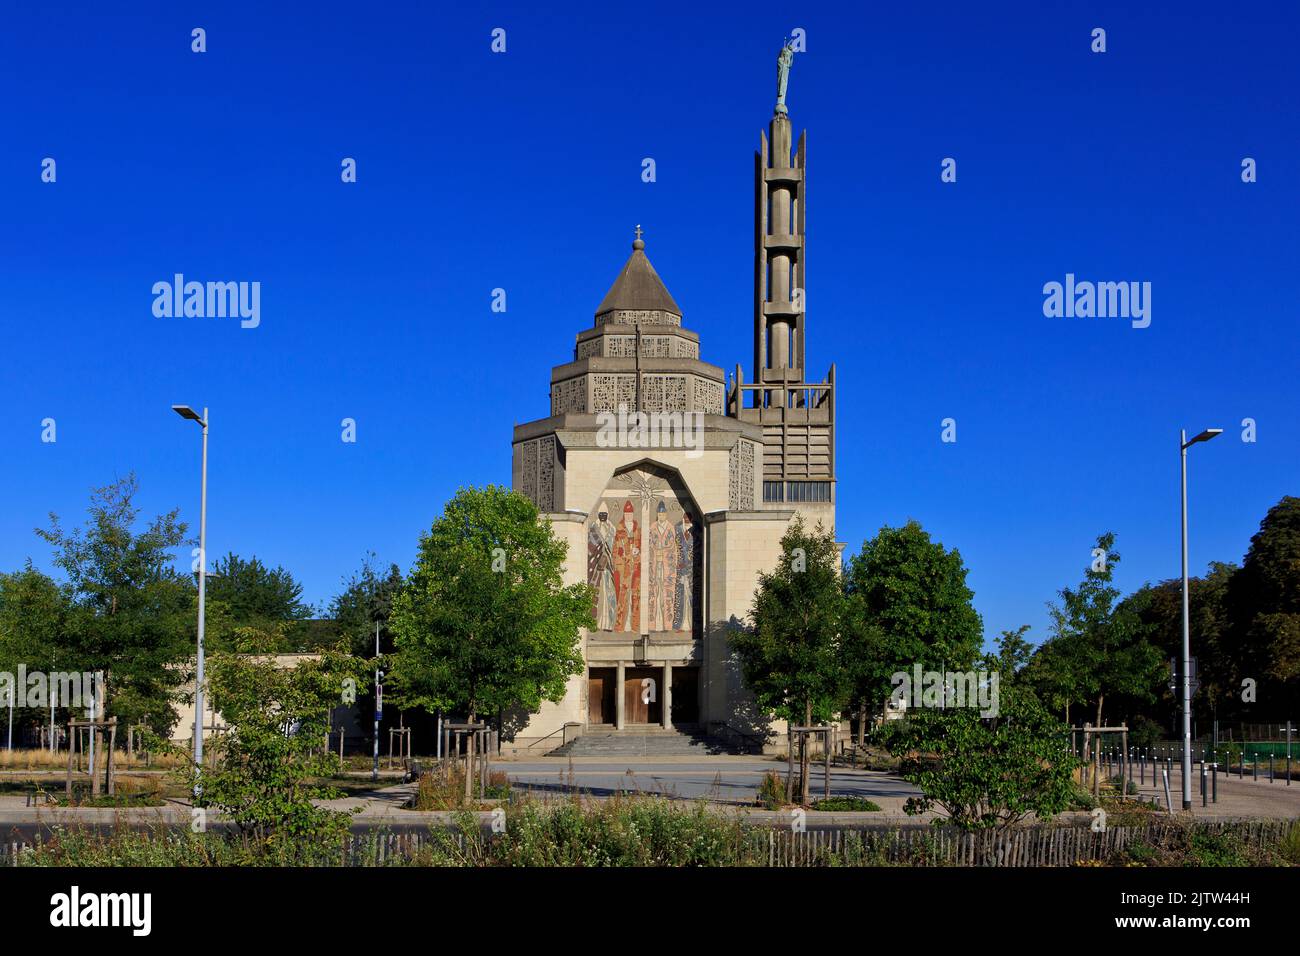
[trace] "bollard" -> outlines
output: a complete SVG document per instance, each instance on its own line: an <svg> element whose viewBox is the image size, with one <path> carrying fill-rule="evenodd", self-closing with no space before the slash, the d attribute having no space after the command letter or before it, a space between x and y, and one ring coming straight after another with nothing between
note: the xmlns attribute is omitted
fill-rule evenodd
<svg viewBox="0 0 1300 956"><path fill-rule="evenodd" d="M1172 802L1169 781L1169 774L1167 769L1163 771L1163 781L1165 794L1166 798L1167 812L1172 813Z"/></svg>
<svg viewBox="0 0 1300 956"><path fill-rule="evenodd" d="M1253 781L1258 783L1258 773L1259 769L1258 764L1258 752L1256 751L1253 755Z"/></svg>
<svg viewBox="0 0 1300 956"><path fill-rule="evenodd" d="M1212 802L1217 804L1217 760L1212 766Z"/></svg>

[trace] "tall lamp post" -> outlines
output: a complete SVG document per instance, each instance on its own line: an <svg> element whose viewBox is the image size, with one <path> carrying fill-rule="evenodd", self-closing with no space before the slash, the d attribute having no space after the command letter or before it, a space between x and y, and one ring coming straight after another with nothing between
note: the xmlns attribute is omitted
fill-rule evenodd
<svg viewBox="0 0 1300 956"><path fill-rule="evenodd" d="M1191 776L1192 772L1191 741L1191 709L1188 561L1187 502L1187 450L1191 445L1212 439L1223 432L1221 428L1209 428L1189 440L1184 429L1180 433L1181 483L1182 600L1182 670L1181 681L1183 745L1182 760L1182 805L1184 810L1191 810L1192 804Z"/></svg>
<svg viewBox="0 0 1300 956"><path fill-rule="evenodd" d="M205 605L207 454L209 415L206 407L201 416L189 406L173 405L173 410L182 417L198 423L202 430L202 453L200 531L198 574L198 607L195 703L195 717L193 741L193 757L195 768L194 796L197 800L201 794L200 776L203 756L203 716Z"/></svg>

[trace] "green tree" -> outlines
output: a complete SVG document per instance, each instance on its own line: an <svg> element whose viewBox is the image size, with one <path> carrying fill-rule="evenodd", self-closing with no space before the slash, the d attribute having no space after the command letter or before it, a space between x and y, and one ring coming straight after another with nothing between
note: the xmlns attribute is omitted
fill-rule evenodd
<svg viewBox="0 0 1300 956"><path fill-rule="evenodd" d="M271 569L255 556L246 560L232 552L212 563L206 586L206 600L223 603L236 626L303 620L311 616L312 608L302 601L302 587L287 570L280 566Z"/></svg>
<svg viewBox="0 0 1300 956"><path fill-rule="evenodd" d="M323 847L344 838L350 813L318 807L314 802L342 796L327 780L337 768L336 759L324 745L333 708L351 699L367 680L365 662L340 653L327 652L317 659L305 658L291 666L283 666L270 654L240 654L221 652L209 659L207 676L213 704L231 729L212 742L217 767L202 771L202 804L224 811L244 831L268 842L273 852L291 856L297 848Z"/></svg>
<svg viewBox="0 0 1300 956"><path fill-rule="evenodd" d="M1072 704L1084 699L1086 695L1078 657L1069 652L1066 642L1049 639L1036 648L1020 674L1020 679L1030 686L1043 704L1054 711L1060 711L1066 724L1070 724L1070 709Z"/></svg>
<svg viewBox="0 0 1300 956"><path fill-rule="evenodd" d="M374 553L368 553L364 558L360 570L345 581L343 590L330 601L329 616L337 625L353 654L363 657L374 657L375 625L380 624L380 653L389 653L392 649L392 638L388 625L394 601L405 583L399 567L393 562L385 569L377 567Z"/></svg>
<svg viewBox="0 0 1300 956"><path fill-rule="evenodd" d="M67 611L67 596L54 580L38 570L29 561L22 569L10 574L0 574L0 671L10 674L16 682L20 665L25 665L27 672L42 671L48 675L63 666L66 671L76 669L76 664L65 649L61 661L60 648L64 645ZM44 710L17 717L20 724L27 717L39 723L49 715ZM0 697L0 704L8 704L7 697Z"/></svg>
<svg viewBox="0 0 1300 956"><path fill-rule="evenodd" d="M534 713L544 700L561 701L570 677L581 673L580 628L594 628L589 587L562 583L567 544L554 536L549 521L540 520L536 507L526 497L495 485L459 490L420 540L418 558L404 589L394 600L389 622L396 645L388 678L405 703L429 709L463 711L472 723L484 715L500 716L516 707Z"/></svg>
<svg viewBox="0 0 1300 956"><path fill-rule="evenodd" d="M1073 690L1092 703L1095 709L1095 726L1103 726L1103 708L1109 694L1151 700L1162 676L1161 652L1147 640L1148 630L1131 608L1116 606L1120 591L1113 584L1114 568L1122 558L1114 548L1115 534L1108 532L1097 537L1093 561L1085 571L1083 580L1077 588L1063 588L1058 593L1060 604L1048 604L1054 633L1049 643ZM1094 791L1099 786L1098 767L1094 763Z"/></svg>
<svg viewBox="0 0 1300 956"><path fill-rule="evenodd" d="M1257 682L1258 702L1279 720L1290 719L1300 705L1300 497L1286 496L1270 509L1253 538L1239 572L1233 577L1226 599L1236 657L1242 662L1238 678L1251 677Z"/></svg>
<svg viewBox="0 0 1300 956"><path fill-rule="evenodd" d="M1018 678L1032 657L1034 648L1025 637L1031 625L1023 625L1015 630L1003 630L997 642L997 666L1001 681L1004 685Z"/></svg>
<svg viewBox="0 0 1300 956"><path fill-rule="evenodd" d="M775 570L760 575L751 612L752 628L735 630L729 642L741 665L743 677L761 707L792 725L828 721L843 704L847 687L839 643L846 609L838 571L838 550L833 531L820 527L809 531L797 516L781 539L782 552ZM805 747L800 774L801 803L808 803L809 766Z"/></svg>
<svg viewBox="0 0 1300 956"><path fill-rule="evenodd" d="M845 695L848 703L857 716L857 745L865 745L870 716L883 700L893 672L888 665L893 656L887 635L873 622L860 595L855 593L845 593L843 600L844 621L839 642L840 669L846 686Z"/></svg>
<svg viewBox="0 0 1300 956"><path fill-rule="evenodd" d="M983 622L973 606L973 593L966 583L967 571L959 552L933 541L914 519L900 528L884 527L850 560L845 577L845 590L850 600L853 634L846 642L852 649L853 696L863 710L881 708L891 692L891 675L921 663L923 670L970 669L981 653Z"/></svg>
<svg viewBox="0 0 1300 956"><path fill-rule="evenodd" d="M1244 662L1233 642L1228 619L1227 595L1232 579L1239 570L1235 565L1212 561L1205 576L1189 578L1189 629L1192 652L1197 661L1197 672L1200 688L1193 698L1193 708L1200 719L1241 715L1241 703L1238 695ZM1178 660L1182 653L1182 623L1181 578L1143 586L1120 603L1121 609L1137 616L1146 630L1147 638L1159 651L1163 660ZM1168 726L1170 718L1180 705L1181 698L1162 686L1158 693L1159 712L1145 705L1145 700L1123 701L1133 713L1140 713Z"/></svg>
<svg viewBox="0 0 1300 956"><path fill-rule="evenodd" d="M145 721L159 734L168 731L176 719L171 706L172 691L187 677L183 664L192 655L197 596L192 579L174 569L172 550L186 543L186 527L174 509L138 528L139 509L133 502L140 488L134 474L93 491L85 526L65 532L56 514L50 514L51 527L35 532L54 549L54 564L65 574L70 601L62 645L82 669L103 672L106 711L130 723Z"/></svg>
<svg viewBox="0 0 1300 956"><path fill-rule="evenodd" d="M1014 681L1000 686L997 716L983 717L972 707L914 708L885 735L891 752L900 758L900 776L921 789L923 796L908 799L904 809L910 814L922 814L937 805L945 810L953 824L968 829L1009 827L1031 813L1044 820L1067 808L1072 793L1075 762L1069 752L1067 727L1051 717L1029 689Z"/></svg>

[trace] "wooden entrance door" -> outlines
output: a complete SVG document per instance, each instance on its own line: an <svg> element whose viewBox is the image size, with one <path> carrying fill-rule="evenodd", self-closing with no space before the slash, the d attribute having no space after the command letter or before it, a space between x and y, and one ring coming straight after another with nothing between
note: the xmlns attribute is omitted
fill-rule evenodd
<svg viewBox="0 0 1300 956"><path fill-rule="evenodd" d="M629 679L625 680L624 695L624 720L626 724L643 724L648 723L648 704L643 701L643 694L640 679L633 680ZM630 670L626 676L631 677Z"/></svg>
<svg viewBox="0 0 1300 956"><path fill-rule="evenodd" d="M656 668L627 668L625 672L624 703L624 724L653 724L660 722L662 690L660 686L662 671ZM647 678L654 681L654 699L649 701L645 699L645 688L642 681Z"/></svg>
<svg viewBox="0 0 1300 956"><path fill-rule="evenodd" d="M615 720L615 696L616 674L613 668L592 668L589 672L589 724L612 724Z"/></svg>

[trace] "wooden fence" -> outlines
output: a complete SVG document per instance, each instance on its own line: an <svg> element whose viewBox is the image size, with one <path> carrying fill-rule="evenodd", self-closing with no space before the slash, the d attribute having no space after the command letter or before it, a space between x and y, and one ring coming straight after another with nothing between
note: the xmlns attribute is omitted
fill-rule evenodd
<svg viewBox="0 0 1300 956"><path fill-rule="evenodd" d="M1025 826L998 832L973 832L931 827L848 827L803 831L757 827L746 830L746 839L753 840L748 858L777 868L836 865L907 865L983 867L1050 867L1105 862L1138 842L1157 846L1191 827L1199 834L1211 835L1232 832L1250 844L1261 847L1281 840L1299 821L1269 820L1265 821L1197 821L1191 824L1163 821L1141 826L1118 826L1096 831L1087 826ZM403 864L435 844L448 850L448 839L462 852L467 848L465 834L448 830L435 835L419 831L349 835L342 860L344 866L382 866ZM0 865L15 866L28 843L8 842L0 844Z"/></svg>
<svg viewBox="0 0 1300 956"><path fill-rule="evenodd" d="M939 866L1009 866L1016 867L1069 866L1085 862L1105 862L1134 844L1159 845L1177 834L1186 824L1161 822L1140 826L1117 826L1094 832L1089 826L1029 826L1000 831L969 832L950 828L840 829L799 833L771 830L766 833L768 866L815 866L833 863L904 864ZM1258 847L1281 839L1296 821L1272 820L1268 821L1199 821L1193 824L1197 833L1215 834L1232 831Z"/></svg>

